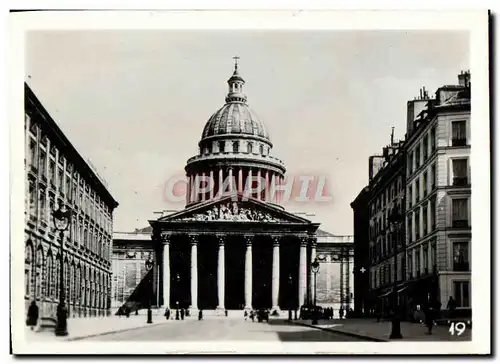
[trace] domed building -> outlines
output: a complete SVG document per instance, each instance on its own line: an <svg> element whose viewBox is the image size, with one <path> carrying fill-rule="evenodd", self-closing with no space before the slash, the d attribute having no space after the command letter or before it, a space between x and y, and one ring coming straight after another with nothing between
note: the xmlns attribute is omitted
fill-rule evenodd
<svg viewBox="0 0 500 364"><path fill-rule="evenodd" d="M325 263L329 256L344 254L352 244L352 239L333 235L318 229L319 225L303 217L286 211L282 206L278 187L284 179L286 170L284 162L273 156L273 144L264 124L248 104L244 89L245 82L236 63L234 71L228 82L228 91L224 104L208 118L202 132L197 155L190 157L185 165L187 188L185 209L149 221L150 226L130 233L115 233L113 244L115 283L113 298L119 306L138 302L140 307L184 308L222 311L226 310L268 308L278 313L282 310L296 309L305 304L314 302L313 278L310 265L316 256ZM332 286L332 264L326 264L318 274L318 304L332 303L337 295ZM349 292L349 278L341 272L350 270L348 265L341 269L340 286L342 292ZM128 292L119 292L125 287Z"/></svg>
<svg viewBox="0 0 500 364"><path fill-rule="evenodd" d="M272 187L282 182L286 170L282 161L272 156L272 143L264 125L253 110L247 105L247 97L243 92L244 80L239 73L237 63L233 74L228 81L229 91L225 99L226 103L210 117L204 127L201 139L199 143L199 154L189 159L185 168L188 180L187 207L206 201L230 191L241 193L247 190L247 195L261 201L277 204L277 193L273 193ZM265 181L263 190L252 192L258 189L258 181ZM200 181L211 181L205 183L202 188Z"/></svg>
<svg viewBox="0 0 500 364"><path fill-rule="evenodd" d="M275 186L283 180L286 169L283 162L272 155L273 145L264 124L249 106L244 91L245 82L236 63L233 74L227 81L229 90L224 105L209 117L202 131L198 154L188 160L186 165L187 187L186 208L179 212L151 221L153 243L157 252L159 275L159 303L164 307L183 307L197 309L216 309L271 308L276 311L302 306L310 295L308 282L309 270L308 264L315 249L315 233L319 225L301 217L287 212L281 206ZM265 186L259 189L259 182Z"/></svg>

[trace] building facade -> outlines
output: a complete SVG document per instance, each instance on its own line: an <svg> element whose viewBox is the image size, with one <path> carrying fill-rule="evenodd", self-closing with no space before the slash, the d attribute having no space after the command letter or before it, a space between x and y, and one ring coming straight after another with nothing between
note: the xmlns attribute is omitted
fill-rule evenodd
<svg viewBox="0 0 500 364"><path fill-rule="evenodd" d="M72 145L27 84L25 84L25 181L26 185L25 206L25 301L26 309L31 301L36 301L40 309L40 317L55 317L56 307L59 301L60 254L61 250L60 235L55 229L52 213L58 206L65 205L72 211L71 221L68 229L64 235L64 283L66 301L70 317L94 315L104 315L109 313L111 292L111 261L113 218L113 211L118 205L109 192L106 186L90 166Z"/></svg>
<svg viewBox="0 0 500 364"><path fill-rule="evenodd" d="M357 316L365 315L370 307L368 293L370 289L370 268L371 264L370 257L370 237L369 233L370 219L369 205L370 197L370 188L367 186L361 190L361 191L355 199L350 205L353 210L354 224L354 269L353 273L354 277L354 295L355 299L354 306L354 311Z"/></svg>
<svg viewBox="0 0 500 364"><path fill-rule="evenodd" d="M453 297L459 310L466 314L471 313L470 259L471 225L470 198L471 194L470 165L470 72L462 72L458 77L458 85L445 85L437 90L434 98L430 98L426 90L422 88L419 97L407 103L407 127L405 141L385 147L383 156L372 156L369 160L369 226L370 262L369 273L370 287L368 293L370 308L379 310L392 309L395 288L397 304L409 319L417 307L432 303L440 303L442 310L446 310L449 298ZM391 224L389 216L394 209L402 212L403 218ZM354 209L356 220L364 207L358 195ZM392 239L397 239L397 261L394 254ZM394 285L394 266L396 262L397 281ZM355 228L355 234L363 235Z"/></svg>
<svg viewBox="0 0 500 364"><path fill-rule="evenodd" d="M430 299L440 301L445 309L450 296L454 298L459 309L471 310L470 266L471 219L470 206L471 186L470 171L470 72L462 72L458 77L459 85L441 86L432 100L425 97L426 107L407 122L411 127L407 132L407 167L406 172L407 194L406 212L407 246L407 279L422 287L415 298L418 304Z"/></svg>
<svg viewBox="0 0 500 364"><path fill-rule="evenodd" d="M285 309L295 309L314 302L314 276L311 271L311 264L318 255L319 240L334 244L333 238L317 232L319 225L302 215L289 213L281 206L282 196L280 192L286 169L284 163L272 154L273 145L264 125L248 105L243 89L245 83L236 64L234 71L228 82L229 89L223 106L210 117L203 128L198 154L188 160L185 168L187 179L186 205L184 210L166 214L149 222L151 230L141 229L149 234L154 253L151 258L152 266L144 275L151 299L148 303L161 307L218 310L233 309L268 308L276 312ZM117 234L115 255L117 272L121 272L125 264L133 265L125 250L138 244L147 247L138 234ZM352 253L352 239L342 239L342 249ZM321 302L330 300L331 296L321 291ZM147 249L139 255L146 266ZM117 294L125 283L117 278ZM326 263L329 255L321 252L322 261ZM130 280L137 279L137 267ZM138 287L131 294L140 299L134 292L140 291ZM123 297L117 295L117 305ZM348 272L344 281L350 282ZM123 246L123 253L118 246Z"/></svg>
<svg viewBox="0 0 500 364"><path fill-rule="evenodd" d="M405 260L404 223L395 224L391 223L391 213L398 210L402 216L404 212L405 186L405 174L404 141L395 142L391 135L391 143L383 149L383 155L370 157L370 174L369 188L370 192L368 204L369 216L369 274L370 288L367 299L370 303L370 307L386 315L394 304L394 279L399 286L396 299L401 303L405 300L403 285L405 278ZM378 168L373 167L377 164Z"/></svg>

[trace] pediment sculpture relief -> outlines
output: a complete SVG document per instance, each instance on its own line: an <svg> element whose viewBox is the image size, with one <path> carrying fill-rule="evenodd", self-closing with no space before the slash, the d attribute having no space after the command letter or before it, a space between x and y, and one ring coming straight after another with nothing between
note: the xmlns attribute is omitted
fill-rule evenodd
<svg viewBox="0 0 500 364"><path fill-rule="evenodd" d="M180 220L189 221L250 221L273 222L278 222L282 221L281 219L274 217L269 213L239 206L236 202L228 202L228 203L213 207L202 213L197 213L192 216L183 218Z"/></svg>

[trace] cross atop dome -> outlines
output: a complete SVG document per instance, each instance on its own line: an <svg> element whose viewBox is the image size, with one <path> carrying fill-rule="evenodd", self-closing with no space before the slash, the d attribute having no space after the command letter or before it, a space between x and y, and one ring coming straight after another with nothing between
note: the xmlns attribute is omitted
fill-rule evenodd
<svg viewBox="0 0 500 364"><path fill-rule="evenodd" d="M237 71L238 67L238 60L241 58L238 56L234 56L233 58L235 61L235 71Z"/></svg>
<svg viewBox="0 0 500 364"><path fill-rule="evenodd" d="M241 102L246 103L246 97L243 93L243 86L245 83L244 79L239 75L238 68L238 62L240 58L239 56L235 56L231 58L233 58L235 62L234 66L234 70L233 74L228 81L229 88L229 92L226 98L226 102Z"/></svg>

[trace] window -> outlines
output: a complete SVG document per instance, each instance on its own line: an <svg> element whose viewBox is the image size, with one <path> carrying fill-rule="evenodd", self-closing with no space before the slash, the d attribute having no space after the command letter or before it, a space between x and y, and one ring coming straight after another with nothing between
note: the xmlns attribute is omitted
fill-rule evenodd
<svg viewBox="0 0 500 364"><path fill-rule="evenodd" d="M423 230L423 236L425 236L428 232L428 223L427 225L428 217L428 208L425 204L422 209Z"/></svg>
<svg viewBox="0 0 500 364"><path fill-rule="evenodd" d="M428 178L428 174L426 170L423 175L423 197L427 196L427 192Z"/></svg>
<svg viewBox="0 0 500 364"><path fill-rule="evenodd" d="M434 164L432 164L431 169L431 190L434 190L436 187L437 176L436 173L436 165Z"/></svg>
<svg viewBox="0 0 500 364"><path fill-rule="evenodd" d="M409 207L411 207L413 203L413 184L410 184L408 188L408 199Z"/></svg>
<svg viewBox="0 0 500 364"><path fill-rule="evenodd" d="M413 237L412 230L412 218L411 213L407 218L407 231L409 232L408 237L409 235L409 243L413 242L412 241L412 235Z"/></svg>
<svg viewBox="0 0 500 364"><path fill-rule="evenodd" d="M417 204L420 200L421 184L421 179L419 178L418 177L415 181L415 200Z"/></svg>
<svg viewBox="0 0 500 364"><path fill-rule="evenodd" d="M452 122L452 146L465 146L466 144L466 123L465 119L460 121L456 121Z"/></svg>
<svg viewBox="0 0 500 364"><path fill-rule="evenodd" d="M50 159L49 166L49 178L50 182L54 185L56 184L55 179L55 164L54 160Z"/></svg>
<svg viewBox="0 0 500 364"><path fill-rule="evenodd" d="M436 148L436 128L435 126L431 129L430 134L430 142L431 154Z"/></svg>
<svg viewBox="0 0 500 364"><path fill-rule="evenodd" d="M413 255L412 251L410 251L408 252L407 263L407 270L409 273L410 280L413 276L413 263L412 258L413 260Z"/></svg>
<svg viewBox="0 0 500 364"><path fill-rule="evenodd" d="M431 244L431 267L433 271L433 275L437 273L437 258L436 243L434 240Z"/></svg>
<svg viewBox="0 0 500 364"><path fill-rule="evenodd" d="M253 152L253 147L252 143L249 142L247 145L247 153L252 154Z"/></svg>
<svg viewBox="0 0 500 364"><path fill-rule="evenodd" d="M239 144L236 140L234 143L233 141L233 151L234 153L238 153L239 151Z"/></svg>
<svg viewBox="0 0 500 364"><path fill-rule="evenodd" d="M470 290L470 282L466 281L455 281L453 282L454 290L454 299L457 303L457 307L461 308L470 307L470 298L469 294Z"/></svg>
<svg viewBox="0 0 500 364"><path fill-rule="evenodd" d="M47 257L46 266L46 295L51 298L54 296L53 285L53 277L52 273L53 269L53 261L52 256L50 253Z"/></svg>
<svg viewBox="0 0 500 364"><path fill-rule="evenodd" d="M417 274L416 274L418 278L420 275L420 247L415 250L415 266Z"/></svg>
<svg viewBox="0 0 500 364"><path fill-rule="evenodd" d="M40 217L42 221L46 221L47 217L46 204L46 195L44 190L40 188L39 193L39 205Z"/></svg>
<svg viewBox="0 0 500 364"><path fill-rule="evenodd" d="M263 145L260 145L259 148L260 155L264 155L264 149Z"/></svg>
<svg viewBox="0 0 500 364"><path fill-rule="evenodd" d="M29 149L30 155L30 159L29 161L32 166L36 167L37 159L37 145L36 140L30 138L30 145Z"/></svg>
<svg viewBox="0 0 500 364"><path fill-rule="evenodd" d="M40 160L39 165L40 173L43 178L46 178L47 172L47 167L46 163L47 161L46 156L46 152L42 150L40 150Z"/></svg>
<svg viewBox="0 0 500 364"><path fill-rule="evenodd" d="M453 245L453 271L469 271L469 242L454 242Z"/></svg>
<svg viewBox="0 0 500 364"><path fill-rule="evenodd" d="M32 277L33 261L33 249L31 245L27 245L25 248L25 281L25 295L27 296L31 296Z"/></svg>
<svg viewBox="0 0 500 364"><path fill-rule="evenodd" d="M415 167L417 170L420 166L420 145L416 147L415 154Z"/></svg>
<svg viewBox="0 0 500 364"><path fill-rule="evenodd" d="M413 152L410 152L408 155L408 162L407 160L408 168L408 173L410 176L413 172Z"/></svg>
<svg viewBox="0 0 500 364"><path fill-rule="evenodd" d="M436 198L434 195L430 200L430 226L432 232L435 228L436 216Z"/></svg>
<svg viewBox="0 0 500 364"><path fill-rule="evenodd" d="M459 159L453 159L452 164L453 162L453 186L463 186L468 184L467 171L467 158L461 158Z"/></svg>
<svg viewBox="0 0 500 364"><path fill-rule="evenodd" d="M428 154L428 137L426 134L423 139L422 149L423 151L423 161L425 162L427 160Z"/></svg>
<svg viewBox="0 0 500 364"><path fill-rule="evenodd" d="M452 227L468 227L468 198L458 198L452 200Z"/></svg>
<svg viewBox="0 0 500 364"><path fill-rule="evenodd" d="M69 200L70 197L70 194L71 182L70 178L67 174L65 177L65 181L64 192Z"/></svg>
<svg viewBox="0 0 500 364"><path fill-rule="evenodd" d="M36 219L36 195L35 186L34 182L30 180L29 183L29 212L30 218L35 219Z"/></svg>
<svg viewBox="0 0 500 364"><path fill-rule="evenodd" d="M423 248L423 266L424 274L428 274L429 273L428 266L428 248L429 247L425 246Z"/></svg>
<svg viewBox="0 0 500 364"><path fill-rule="evenodd" d="M55 206L54 198L51 194L49 204L49 208L50 214L52 214L54 210ZM49 218L49 225L51 229L55 229L54 222L53 218Z"/></svg>
<svg viewBox="0 0 500 364"><path fill-rule="evenodd" d="M218 144L220 154L221 152L222 154L225 150L225 143L224 141L220 141Z"/></svg>
<svg viewBox="0 0 500 364"><path fill-rule="evenodd" d="M417 241L420 237L420 208L417 208L415 211L415 238Z"/></svg>
<svg viewBox="0 0 500 364"><path fill-rule="evenodd" d="M60 192L63 192L64 190L64 180L63 178L64 174L63 169L59 168L58 171L57 182Z"/></svg>

